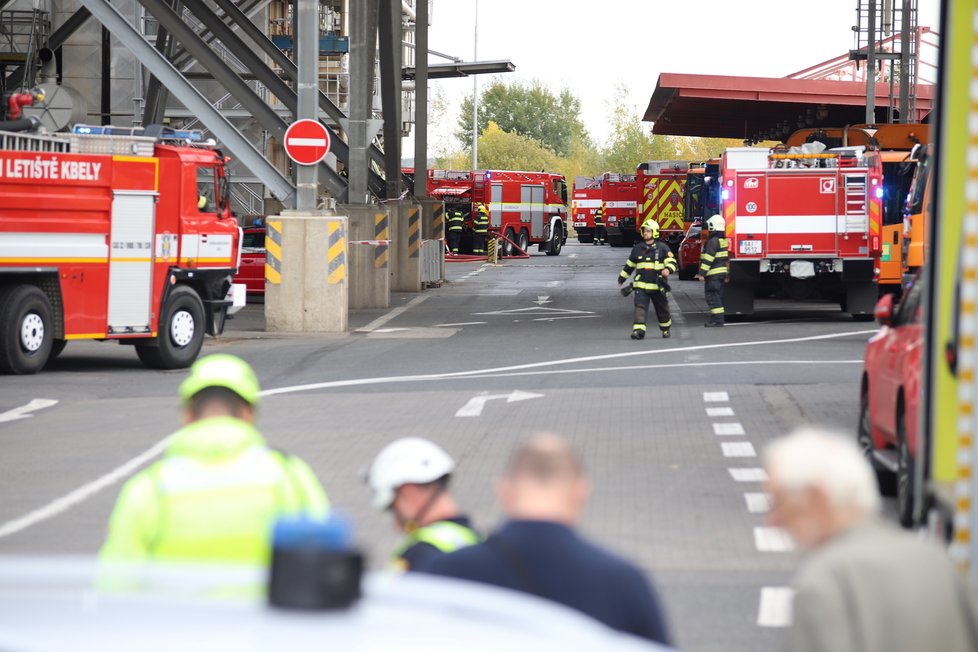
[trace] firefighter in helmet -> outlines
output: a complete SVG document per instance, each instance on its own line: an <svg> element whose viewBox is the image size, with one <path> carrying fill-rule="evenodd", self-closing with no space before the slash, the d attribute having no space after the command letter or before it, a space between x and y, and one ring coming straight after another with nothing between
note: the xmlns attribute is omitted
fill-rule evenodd
<svg viewBox="0 0 978 652"><path fill-rule="evenodd" d="M604 210L603 204L596 209L594 216L594 228L593 245L601 245L606 243L607 239L607 232L605 227Z"/></svg>
<svg viewBox="0 0 978 652"><path fill-rule="evenodd" d="M458 254L465 220L464 215L459 206L455 206L449 211L447 223L448 223L447 234L448 245L449 249L452 254Z"/></svg>
<svg viewBox="0 0 978 652"><path fill-rule="evenodd" d="M449 479L455 468L454 460L443 449L427 439L416 437L406 437L394 441L381 450L367 472L366 480L373 493L373 505L380 510L389 511L395 519L397 527L408 535L394 552L394 567L401 570L416 568L431 558L481 541L481 537L471 526L469 519L462 515L449 489Z"/></svg>
<svg viewBox="0 0 978 652"><path fill-rule="evenodd" d="M696 278L705 282L705 297L710 313L710 318L703 326L708 327L724 327L723 289L727 274L729 250L729 242L725 235L725 222L722 216L715 214L707 220L706 224L709 232L709 237L702 250L699 272Z"/></svg>
<svg viewBox="0 0 978 652"><path fill-rule="evenodd" d="M668 276L677 270L677 264L670 248L666 243L659 240L659 225L651 219L643 223L640 230L642 241L635 245L619 276L618 283L620 287L635 272L632 287L634 291L634 317L631 338L639 340L645 338L647 314L650 301L655 310L659 327L663 338L670 338L671 320L667 295L669 290Z"/></svg>
<svg viewBox="0 0 978 652"><path fill-rule="evenodd" d="M269 447L255 426L261 389L253 370L243 359L227 354L214 354L197 360L179 389L185 426L170 437L164 456L124 484L111 517L107 538L100 554L104 561L212 561L267 564L271 555L271 526L279 517L323 518L328 510L328 500L317 478L303 460Z"/></svg>
<svg viewBox="0 0 978 652"><path fill-rule="evenodd" d="M486 255L486 243L489 224L489 212L485 204L479 203L476 207L476 211L473 220L473 253L476 255Z"/></svg>

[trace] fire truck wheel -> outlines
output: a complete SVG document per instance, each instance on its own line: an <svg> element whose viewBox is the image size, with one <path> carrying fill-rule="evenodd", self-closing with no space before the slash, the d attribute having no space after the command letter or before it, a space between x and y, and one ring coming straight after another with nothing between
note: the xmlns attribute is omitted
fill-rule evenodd
<svg viewBox="0 0 978 652"><path fill-rule="evenodd" d="M906 419L902 396L898 406L896 429L897 427L898 465L896 476L896 484L897 514L902 527L910 528L914 526L913 508L914 504L914 461L909 451L906 433Z"/></svg>
<svg viewBox="0 0 978 652"><path fill-rule="evenodd" d="M33 374L41 370L47 361L52 349L53 339L52 308L46 294L35 285L19 285L4 289L0 294L0 314L5 316L0 325L0 372L14 374Z"/></svg>
<svg viewBox="0 0 978 652"><path fill-rule="evenodd" d="M161 318L156 346L136 345L137 355L145 365L152 368L167 369L186 368L196 360L202 346L205 328L203 303L197 293L187 286L178 286L171 292Z"/></svg>
<svg viewBox="0 0 978 652"><path fill-rule="evenodd" d="M563 241L563 235L562 228L558 223L554 228L554 232L551 244L545 253L549 256L556 256L561 253Z"/></svg>
<svg viewBox="0 0 978 652"><path fill-rule="evenodd" d="M524 253L528 253L529 241L529 237L527 231L522 228L516 241L519 247Z"/></svg>
<svg viewBox="0 0 978 652"><path fill-rule="evenodd" d="M514 244L516 236L512 228L507 228L504 234L505 238L503 241L503 255L509 257L515 255L515 251Z"/></svg>
<svg viewBox="0 0 978 652"><path fill-rule="evenodd" d="M63 351L67 343L66 339L53 339L52 349L48 361L49 363L58 357Z"/></svg>
<svg viewBox="0 0 978 652"><path fill-rule="evenodd" d="M871 417L869 403L869 391L868 384L864 377L860 403L860 413L857 431L857 443L864 454L875 474L880 491L885 496L895 496L896 488L895 479L890 471L882 467L876 460L873 454L875 447L871 432Z"/></svg>

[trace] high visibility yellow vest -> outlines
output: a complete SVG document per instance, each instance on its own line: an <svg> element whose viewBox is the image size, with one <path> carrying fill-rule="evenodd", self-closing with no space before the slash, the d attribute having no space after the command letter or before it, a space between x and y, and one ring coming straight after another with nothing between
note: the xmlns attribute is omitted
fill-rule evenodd
<svg viewBox="0 0 978 652"><path fill-rule="evenodd" d="M464 547L481 542L481 536L470 528L452 521L442 520L419 528L410 534L395 552L394 557L398 558L406 551L417 543L428 543L442 552L449 553Z"/></svg>
<svg viewBox="0 0 978 652"><path fill-rule="evenodd" d="M299 459L268 448L258 431L246 422L228 417L218 417L192 423L174 435L163 458L129 480L122 490L111 518L108 536L101 552L102 559L125 561L148 559L175 561L208 561L265 564L270 560L271 527L278 517L304 515L314 518L324 518L329 507L326 495L309 467Z"/></svg>

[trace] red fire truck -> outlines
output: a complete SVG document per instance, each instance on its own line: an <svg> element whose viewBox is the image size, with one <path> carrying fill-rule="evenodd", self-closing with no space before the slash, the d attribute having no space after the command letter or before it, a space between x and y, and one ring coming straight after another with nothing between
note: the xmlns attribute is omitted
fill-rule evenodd
<svg viewBox="0 0 978 652"><path fill-rule="evenodd" d="M686 227L684 219L684 198L687 175L690 164L684 161L648 161L637 166L637 181L640 204L637 209L637 222L632 225L635 234L643 222L649 219L655 220L660 226L660 238L669 244L675 254L678 250L679 246L685 235Z"/></svg>
<svg viewBox="0 0 978 652"><path fill-rule="evenodd" d="M633 174L606 173L601 177L602 189L602 199L608 243L614 247L631 246L637 241L636 214L639 196L639 188L637 184L637 176Z"/></svg>
<svg viewBox="0 0 978 652"><path fill-rule="evenodd" d="M585 244L593 242L594 238L594 214L602 202L602 196L601 177L592 177L576 176L574 184L572 206L572 222L579 242Z"/></svg>
<svg viewBox="0 0 978 652"><path fill-rule="evenodd" d="M244 292L232 291L231 277L240 259L240 229L230 212L225 158L211 145L191 146L186 139L189 132L168 134L159 129L133 130L78 126L72 134L39 135L0 131L0 371L7 373L36 373L72 339L114 340L135 346L140 361L153 368L181 368L193 363L201 349L204 333L221 334L230 305L243 305Z"/></svg>
<svg viewBox="0 0 978 652"><path fill-rule="evenodd" d="M755 148L728 148L721 159L721 200L730 247L729 281L723 294L727 314L751 314L755 296L779 295L794 300L813 298L835 300L857 320L872 320L878 291L883 185L883 172L880 151L862 146L833 148L819 152L792 153L782 146L771 150Z"/></svg>
<svg viewBox="0 0 978 652"><path fill-rule="evenodd" d="M511 242L516 243L525 252L531 244L537 244L540 250L551 256L559 255L567 238L567 192L566 181L562 175L552 173L492 170L478 170L470 172L431 170L429 174L428 194L446 199L446 211L456 206L466 214L466 221L470 221L473 204L486 203L490 213L490 232L504 236L501 247L504 255L513 255L516 251Z"/></svg>

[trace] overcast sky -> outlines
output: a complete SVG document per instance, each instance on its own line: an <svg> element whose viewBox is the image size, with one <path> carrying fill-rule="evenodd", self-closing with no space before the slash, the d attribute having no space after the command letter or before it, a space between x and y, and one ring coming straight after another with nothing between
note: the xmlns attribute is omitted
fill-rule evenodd
<svg viewBox="0 0 978 652"><path fill-rule="evenodd" d="M581 99L584 125L600 143L607 137L608 103L620 83L629 89L628 103L642 115L661 72L781 77L847 52L854 46L852 27L856 22L855 0L478 0L478 60L509 59L516 65L516 71L498 76L507 80L539 80L556 90L565 86ZM472 61L476 0L432 0L429 49ZM472 79L432 80L432 93L440 92L455 105L472 92ZM939 0L919 0L919 24L937 28ZM439 125L432 125L432 156L455 128L454 116ZM413 151L413 137L404 142L406 155ZM483 86L495 76L481 75L478 83ZM446 60L430 55L430 63L442 63Z"/></svg>

